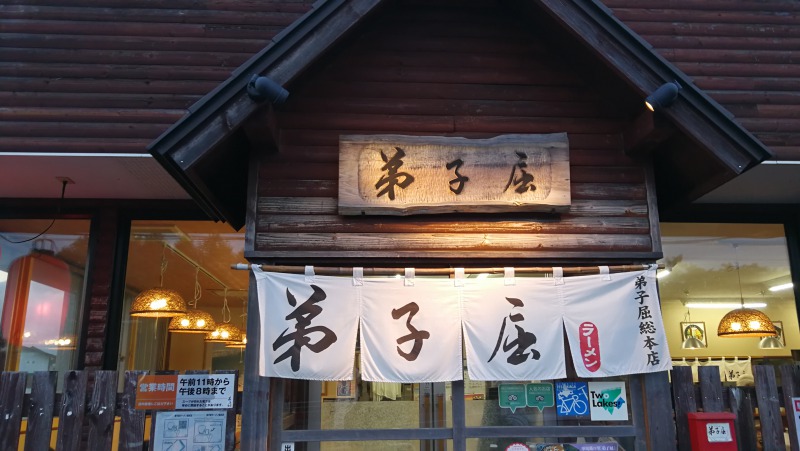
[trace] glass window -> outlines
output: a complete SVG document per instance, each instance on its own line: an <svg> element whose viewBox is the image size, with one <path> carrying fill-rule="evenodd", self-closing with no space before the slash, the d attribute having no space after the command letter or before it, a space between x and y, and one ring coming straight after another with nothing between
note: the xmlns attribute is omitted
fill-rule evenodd
<svg viewBox="0 0 800 451"><path fill-rule="evenodd" d="M244 261L244 233L234 231L226 224L203 221L132 221L125 285L124 308L119 355L120 359L119 370L208 370L237 369L243 372L243 349L240 345L245 333L248 272L231 269L231 264ZM190 317L173 318L154 313L149 316L131 316L131 310L137 297L154 289L166 289L175 291L197 315ZM234 336L225 336L231 340L208 341L208 333L224 325L242 331L237 344ZM146 309L154 305L151 300L147 302Z"/></svg>
<svg viewBox="0 0 800 451"><path fill-rule="evenodd" d="M0 220L0 310L2 314L2 335L0 339L0 361L6 371L64 371L76 368L77 360L76 351L81 328L82 306L90 224L88 220L21 220ZM59 385L64 377L58 377Z"/></svg>
<svg viewBox="0 0 800 451"><path fill-rule="evenodd" d="M782 225L762 224L665 223L661 225L664 258L661 262L669 272L663 271L658 277L663 316L673 362L679 364L715 365L720 367L723 382L741 385L752 385L752 377L747 370L751 363L765 363L764 360L790 358L792 349L800 349L800 336L796 305L792 288L786 239ZM717 336L717 328L726 313L739 308L743 304L765 313L780 332L777 340L749 337L734 338ZM749 362L750 358L763 360Z"/></svg>

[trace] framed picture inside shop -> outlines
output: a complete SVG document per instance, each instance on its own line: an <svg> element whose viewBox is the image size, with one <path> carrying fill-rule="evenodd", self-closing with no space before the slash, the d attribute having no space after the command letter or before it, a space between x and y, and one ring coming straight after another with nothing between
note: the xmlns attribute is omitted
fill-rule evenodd
<svg viewBox="0 0 800 451"><path fill-rule="evenodd" d="M695 338L701 342L703 348L707 347L707 339L705 326L705 322L680 322L681 330L681 340L684 341L691 337Z"/></svg>

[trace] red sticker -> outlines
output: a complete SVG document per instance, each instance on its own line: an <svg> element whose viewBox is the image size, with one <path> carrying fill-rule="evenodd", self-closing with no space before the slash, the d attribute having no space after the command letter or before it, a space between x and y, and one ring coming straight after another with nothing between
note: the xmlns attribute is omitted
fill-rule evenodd
<svg viewBox="0 0 800 451"><path fill-rule="evenodd" d="M586 369L591 372L596 372L601 366L598 329L595 324L591 322L584 322L579 326L580 348L581 356Z"/></svg>

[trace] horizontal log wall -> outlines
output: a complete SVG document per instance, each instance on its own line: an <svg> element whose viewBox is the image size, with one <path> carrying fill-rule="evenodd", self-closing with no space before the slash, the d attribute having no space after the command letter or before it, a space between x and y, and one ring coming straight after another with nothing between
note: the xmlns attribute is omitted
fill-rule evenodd
<svg viewBox="0 0 800 451"><path fill-rule="evenodd" d="M658 52L692 78L696 85L734 114L739 122L775 152L775 159L800 161L800 93L797 88L800 82L800 3L789 0L741 0L735 1L679 0L667 2L655 0L602 0L616 16L651 44Z"/></svg>
<svg viewBox="0 0 800 451"><path fill-rule="evenodd" d="M658 218L649 199L645 166L625 156L620 133L628 123L614 103L606 103L583 79L587 74L566 65L552 45L521 19L496 2L486 1L446 8L437 2L401 2L377 16L334 54L291 85L289 101L278 109L277 116L278 152L267 157L260 166L255 213L254 249L247 257L275 260L382 258L469 260L603 259L652 260L661 249L650 237ZM572 207L562 215L528 213L344 217L337 214L339 155L339 134L398 134L483 138L512 133L540 133L568 132L570 151Z"/></svg>
<svg viewBox="0 0 800 451"><path fill-rule="evenodd" d="M166 2L146 0L8 0L0 8L0 152L46 152L147 153L146 146L186 113L187 108L230 76L232 71L268 44L273 37L311 8L312 1L179 0Z"/></svg>

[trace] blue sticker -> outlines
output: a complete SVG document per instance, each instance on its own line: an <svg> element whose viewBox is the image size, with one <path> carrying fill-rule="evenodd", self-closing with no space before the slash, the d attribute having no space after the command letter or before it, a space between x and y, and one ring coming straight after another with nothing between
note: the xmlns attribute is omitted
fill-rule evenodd
<svg viewBox="0 0 800 451"><path fill-rule="evenodd" d="M583 382L556 382L555 391L556 389L556 405L557 415L562 416L587 416L589 413L589 401L587 383Z"/></svg>

